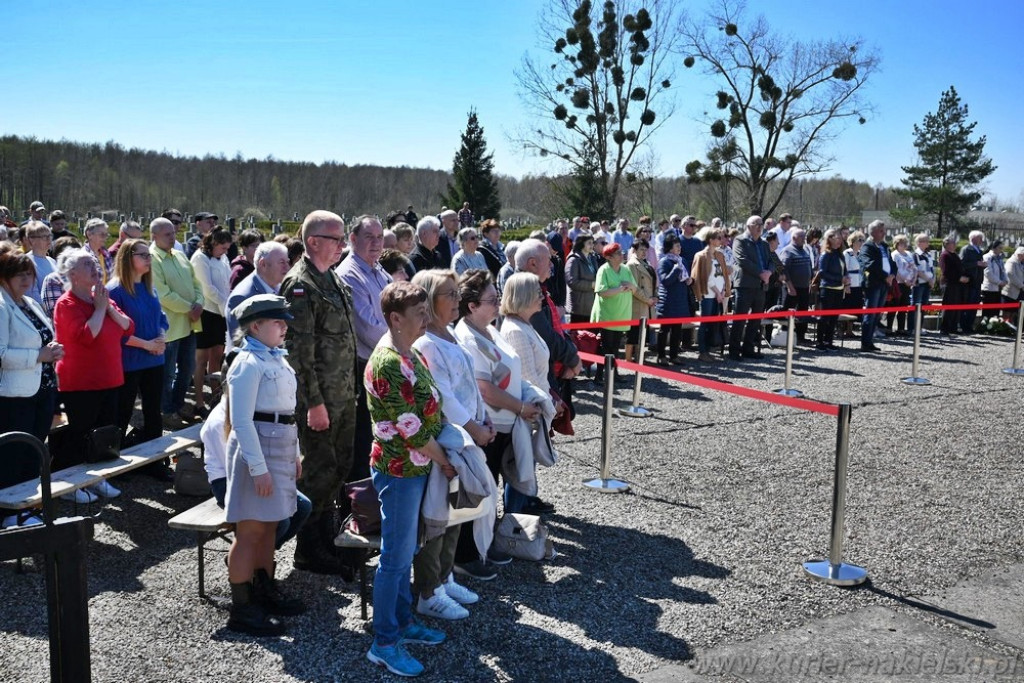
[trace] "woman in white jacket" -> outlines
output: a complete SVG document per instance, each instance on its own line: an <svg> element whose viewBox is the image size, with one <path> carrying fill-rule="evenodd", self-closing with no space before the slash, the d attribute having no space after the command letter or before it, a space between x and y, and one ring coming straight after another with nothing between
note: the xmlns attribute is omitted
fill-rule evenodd
<svg viewBox="0 0 1024 683"><path fill-rule="evenodd" d="M204 301L201 319L202 329L196 336L196 361L193 380L195 387L195 412L205 418L207 413L203 388L206 376L221 371L227 335L226 314L227 301L231 292L229 284L231 268L226 255L232 240L230 233L222 228L216 228L202 237L200 247L192 254L191 261L196 277L202 285Z"/></svg>
<svg viewBox="0 0 1024 683"><path fill-rule="evenodd" d="M31 434L44 442L50 430L56 399L57 383L53 364L63 356L63 347L54 341L54 332L49 318L38 303L27 295L35 281L36 273L32 255L17 253L11 245L0 252L0 433L17 431ZM39 476L39 463L36 453L19 444L8 448L0 456L0 487L6 487ZM20 519L16 515L3 520L3 526L38 522L37 518Z"/></svg>
<svg viewBox="0 0 1024 683"><path fill-rule="evenodd" d="M1002 292L1006 299L1011 302L1024 300L1024 246L1018 246L1008 260L1006 267L1007 283Z"/></svg>

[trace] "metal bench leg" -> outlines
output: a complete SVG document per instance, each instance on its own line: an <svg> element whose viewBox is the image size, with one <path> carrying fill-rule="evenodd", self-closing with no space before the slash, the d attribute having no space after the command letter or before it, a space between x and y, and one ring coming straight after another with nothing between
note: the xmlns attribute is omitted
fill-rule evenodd
<svg viewBox="0 0 1024 683"><path fill-rule="evenodd" d="M369 559L369 552L364 550L362 561L360 565L360 587L361 609L361 616L364 623L368 618L368 611L367 606L368 598L367 579L368 581L367 570L367 566Z"/></svg>
<svg viewBox="0 0 1024 683"><path fill-rule="evenodd" d="M205 590L205 561L204 554L205 544L209 539L209 535L204 532L199 531L197 534L198 558L198 589L199 597L204 600L209 600Z"/></svg>

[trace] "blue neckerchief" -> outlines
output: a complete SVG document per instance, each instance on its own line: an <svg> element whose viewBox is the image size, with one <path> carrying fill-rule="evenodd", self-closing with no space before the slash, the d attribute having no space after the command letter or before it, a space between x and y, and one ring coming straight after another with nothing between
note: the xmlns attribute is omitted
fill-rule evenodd
<svg viewBox="0 0 1024 683"><path fill-rule="evenodd" d="M281 347L270 348L255 338L247 335L244 340L242 350L248 350L267 353L272 356L277 357L284 357L288 355L287 350Z"/></svg>

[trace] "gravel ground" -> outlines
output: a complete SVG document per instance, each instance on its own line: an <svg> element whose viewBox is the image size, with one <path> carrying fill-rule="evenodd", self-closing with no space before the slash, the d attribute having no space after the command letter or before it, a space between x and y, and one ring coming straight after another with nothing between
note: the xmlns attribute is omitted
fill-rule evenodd
<svg viewBox="0 0 1024 683"><path fill-rule="evenodd" d="M793 384L810 398L853 404L845 559L870 569L872 586L855 590L829 588L803 578L800 562L827 554L836 419L650 377L644 380L644 403L657 412L651 420L614 419L611 473L633 483L627 495L603 495L580 486L599 471L601 393L580 381L576 437L559 437L560 463L539 473L542 494L559 508L548 520L560 556L546 564L513 562L491 583L469 582L483 597L468 620L443 625L451 639L440 648L415 647L431 679L467 681L629 680L668 663L691 659L696 651L798 626L808 621L876 605L908 610L906 596L929 594L967 577L1024 560L1020 539L1024 380L999 373L1011 361L1012 340L984 337L943 340L929 334L922 346L922 374L934 383L928 387L909 387L897 381L910 373L910 340L885 341L882 355L846 351L825 355L804 351L796 358ZM393 679L363 659L370 641L359 618L358 587L304 572L291 572L291 546L279 555L285 587L308 602L308 614L289 620L289 636L252 642L224 629L226 614L196 597L195 551L191 534L167 529L166 520L200 501L176 496L149 478L122 478L123 496L102 507L88 561L93 678L97 681L335 681ZM44 581L30 560L28 573L16 574L13 561L0 565L0 650L0 681L48 681ZM691 367L700 375L755 388L780 388L785 357L776 349L760 361ZM208 558L207 589L226 596L226 571L217 554ZM632 396L631 378L618 387L620 405Z"/></svg>

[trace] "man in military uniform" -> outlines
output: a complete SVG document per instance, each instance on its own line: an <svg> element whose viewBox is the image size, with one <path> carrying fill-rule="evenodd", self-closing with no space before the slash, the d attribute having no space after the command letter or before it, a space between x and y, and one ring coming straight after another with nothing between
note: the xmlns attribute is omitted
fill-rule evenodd
<svg viewBox="0 0 1024 683"><path fill-rule="evenodd" d="M304 469L298 486L313 502L313 513L298 535L294 563L295 568L326 574L340 574L350 581L355 574L340 562L334 544L336 499L352 465L356 390L356 338L353 326L353 304L350 293L331 267L338 262L344 242L344 222L337 214L318 209L304 219L300 234L306 253L290 270L282 283L280 292L289 303L294 320L290 323L287 336L288 359L296 373L298 386L296 415Z"/></svg>

